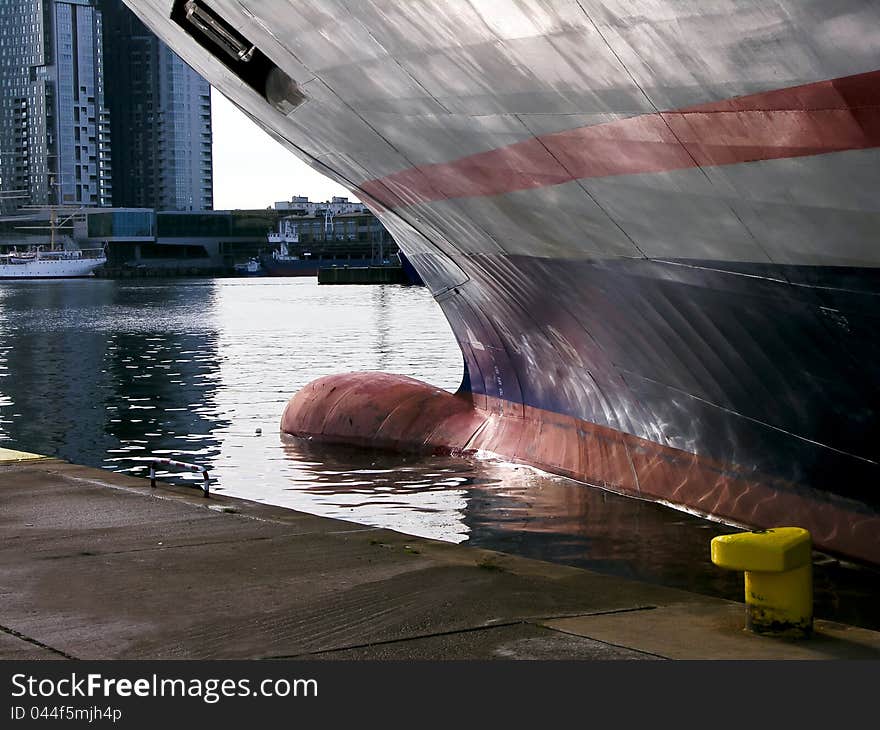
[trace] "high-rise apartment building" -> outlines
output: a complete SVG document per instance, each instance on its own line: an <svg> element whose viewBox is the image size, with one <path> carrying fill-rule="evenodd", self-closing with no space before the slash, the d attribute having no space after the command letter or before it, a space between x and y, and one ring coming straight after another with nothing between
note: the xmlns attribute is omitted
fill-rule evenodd
<svg viewBox="0 0 880 730"><path fill-rule="evenodd" d="M10 212L24 205L69 204L87 206L143 207L170 210L209 210L213 208L213 172L210 86L147 29L119 0L0 0L0 212Z"/></svg>
<svg viewBox="0 0 880 730"><path fill-rule="evenodd" d="M105 100L101 13L96 9L94 0L0 0L0 209L8 211L22 205L71 204L90 206L110 206L112 197L110 147L110 122Z"/></svg>
<svg viewBox="0 0 880 730"><path fill-rule="evenodd" d="M114 205L121 207L143 207L167 210L209 210L213 208L213 166L210 86L154 35L118 0L98 0L104 15L104 43L107 60L106 81L113 134Z"/></svg>

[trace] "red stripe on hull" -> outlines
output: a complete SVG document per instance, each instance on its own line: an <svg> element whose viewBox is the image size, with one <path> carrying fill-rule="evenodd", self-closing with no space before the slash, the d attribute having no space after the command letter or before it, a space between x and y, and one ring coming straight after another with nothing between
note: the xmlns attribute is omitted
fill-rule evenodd
<svg viewBox="0 0 880 730"><path fill-rule="evenodd" d="M869 563L880 563L880 516L859 510L857 505L803 487L741 470L735 465L721 463L570 417L526 406L523 417L501 415L501 402L486 402L486 409L476 407L468 395L454 395L408 377L370 372L330 376L312 382L293 397L282 414L281 431L292 435L371 448L450 453L488 452L626 495L670 503L712 518L754 528L767 528L786 525L808 528L818 548Z"/></svg>
<svg viewBox="0 0 880 730"><path fill-rule="evenodd" d="M392 208L452 198L489 196L554 185L581 179L657 172L798 157L880 147L880 70L872 72L648 115L546 135L447 163L415 167L361 185L364 197Z"/></svg>

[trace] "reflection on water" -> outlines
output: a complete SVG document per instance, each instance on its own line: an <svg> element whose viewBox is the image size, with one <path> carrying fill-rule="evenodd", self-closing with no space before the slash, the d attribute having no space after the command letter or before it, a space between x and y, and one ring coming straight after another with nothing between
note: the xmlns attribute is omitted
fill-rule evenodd
<svg viewBox="0 0 880 730"><path fill-rule="evenodd" d="M100 281L0 282L0 445L55 455L75 462L143 475L145 456L161 455L211 466L215 491L438 539L489 548L741 600L741 577L711 566L707 550L711 537L731 530L658 505L627 499L519 466L484 460L405 456L323 446L280 436L278 426L283 405L298 388L325 374L358 370L380 370L410 375L454 392L462 376L461 356L444 319L424 288L318 286L313 278L126 282ZM829 562L816 570L817 614L880 628L879 574ZM176 480L199 480L196 474L166 476Z"/></svg>
<svg viewBox="0 0 880 730"><path fill-rule="evenodd" d="M296 468L290 483L264 494L267 502L418 535L452 541L741 601L743 594L742 576L716 568L709 559L709 544L712 538L735 530L657 504L628 498L540 472L530 467L491 459L463 459L441 456L399 455L316 443L284 436L282 447ZM880 629L880 576L877 571L846 565L817 554L814 581L816 616Z"/></svg>

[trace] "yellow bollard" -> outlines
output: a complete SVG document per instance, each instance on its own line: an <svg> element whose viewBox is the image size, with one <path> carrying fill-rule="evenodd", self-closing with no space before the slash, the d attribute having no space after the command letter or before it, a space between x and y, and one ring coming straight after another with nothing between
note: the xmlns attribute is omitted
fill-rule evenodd
<svg viewBox="0 0 880 730"><path fill-rule="evenodd" d="M810 532L799 527L781 527L766 530L720 536L711 540L711 561L720 567L745 572L745 599L747 611L747 628L758 634L799 638L807 637L812 633L813 611L812 561L812 546Z"/></svg>

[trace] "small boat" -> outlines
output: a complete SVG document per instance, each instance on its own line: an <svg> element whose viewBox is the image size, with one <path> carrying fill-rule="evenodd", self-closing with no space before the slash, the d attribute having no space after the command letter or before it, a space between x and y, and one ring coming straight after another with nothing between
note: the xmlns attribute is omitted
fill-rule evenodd
<svg viewBox="0 0 880 730"><path fill-rule="evenodd" d="M252 258L247 261L235 264L234 269L237 274L243 276L258 276L264 274L263 268L259 260Z"/></svg>

